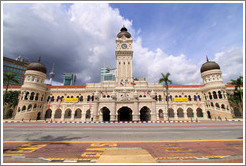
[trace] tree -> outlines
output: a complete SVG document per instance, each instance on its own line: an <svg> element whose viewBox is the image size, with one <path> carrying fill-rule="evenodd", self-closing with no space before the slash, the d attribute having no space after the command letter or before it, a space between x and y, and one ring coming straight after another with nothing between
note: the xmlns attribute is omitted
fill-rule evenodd
<svg viewBox="0 0 246 166"><path fill-rule="evenodd" d="M4 118L11 118L10 116L10 112L8 111L12 110L16 109L15 108L18 104L18 96L19 98L20 91L7 91L9 92L5 93L5 97L4 112ZM12 116L12 113L11 114Z"/></svg>
<svg viewBox="0 0 246 166"><path fill-rule="evenodd" d="M169 72L164 75L163 73L161 73L162 77L161 79L160 77L159 83L164 83L166 88L167 103L167 111L169 107L168 102L168 84L172 84L172 82L173 81L169 80L168 76L169 78L170 74Z"/></svg>
<svg viewBox="0 0 246 166"><path fill-rule="evenodd" d="M243 88L243 77L241 76L235 80L234 81L233 78L229 84L233 85L237 85L235 86L235 90L234 93L238 94L240 98L241 101L243 101L243 92L241 88L242 86Z"/></svg>
<svg viewBox="0 0 246 166"><path fill-rule="evenodd" d="M4 76L3 80L6 84L6 90L4 96L4 101L5 103L5 98L7 93L10 82L13 82L18 84L19 83L17 79L15 77L17 76L11 72L7 72L9 73L4 73L3 78Z"/></svg>
<svg viewBox="0 0 246 166"><path fill-rule="evenodd" d="M235 85L236 85L235 88L234 92L232 94L228 94L228 98L230 105L234 108L238 108L238 109L240 112L241 116L243 116L243 92L241 87L243 87L243 77L241 76L235 80L232 79L230 83L228 84Z"/></svg>

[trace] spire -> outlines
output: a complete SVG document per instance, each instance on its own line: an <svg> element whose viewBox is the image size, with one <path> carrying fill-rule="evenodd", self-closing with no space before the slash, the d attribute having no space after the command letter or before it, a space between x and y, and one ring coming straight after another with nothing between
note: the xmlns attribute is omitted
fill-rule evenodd
<svg viewBox="0 0 246 166"><path fill-rule="evenodd" d="M53 62L52 71L50 72L54 72L54 68L55 64Z"/></svg>
<svg viewBox="0 0 246 166"><path fill-rule="evenodd" d="M55 64L53 62L52 70L49 74L50 78L50 85L52 85L52 80L54 77L55 76L54 69Z"/></svg>
<svg viewBox="0 0 246 166"><path fill-rule="evenodd" d="M207 63L209 60L207 56L206 55Z"/></svg>
<svg viewBox="0 0 246 166"><path fill-rule="evenodd" d="M38 61L40 64L41 57L40 55Z"/></svg>

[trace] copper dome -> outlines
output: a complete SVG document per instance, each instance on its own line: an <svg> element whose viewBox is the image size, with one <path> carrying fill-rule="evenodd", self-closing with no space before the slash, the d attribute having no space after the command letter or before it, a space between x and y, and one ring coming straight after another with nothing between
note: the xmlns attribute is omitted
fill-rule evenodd
<svg viewBox="0 0 246 166"><path fill-rule="evenodd" d="M46 74L46 68L44 64L40 63L40 58L38 62L34 62L30 63L27 67L27 70L33 70L37 71L42 72L45 74Z"/></svg>
<svg viewBox="0 0 246 166"><path fill-rule="evenodd" d="M128 31L127 33L127 28L126 28L123 26L120 31L122 31L118 33L117 37L120 38L124 35L125 36L128 38L132 37L131 36L131 35Z"/></svg>
<svg viewBox="0 0 246 166"><path fill-rule="evenodd" d="M220 69L220 67L216 62L212 61L209 61L207 58L207 62L203 64L200 71L201 71L201 73L205 72L206 71L216 69Z"/></svg>

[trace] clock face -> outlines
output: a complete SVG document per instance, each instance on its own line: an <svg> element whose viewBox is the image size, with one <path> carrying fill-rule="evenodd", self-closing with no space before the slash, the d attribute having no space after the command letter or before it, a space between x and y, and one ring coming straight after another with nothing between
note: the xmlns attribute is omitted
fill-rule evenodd
<svg viewBox="0 0 246 166"><path fill-rule="evenodd" d="M126 44L122 44L121 46L124 50L125 48L126 50L127 46Z"/></svg>

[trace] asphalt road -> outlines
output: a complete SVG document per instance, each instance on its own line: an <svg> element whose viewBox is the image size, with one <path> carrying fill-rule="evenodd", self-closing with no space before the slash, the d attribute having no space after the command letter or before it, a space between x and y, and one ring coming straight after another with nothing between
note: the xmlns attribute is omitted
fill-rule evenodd
<svg viewBox="0 0 246 166"><path fill-rule="evenodd" d="M216 123L186 123L164 124L30 124L26 123L18 124L4 124L3 133L3 140L6 141L154 141L177 140L196 140L219 139L243 139L243 122L220 122Z"/></svg>

